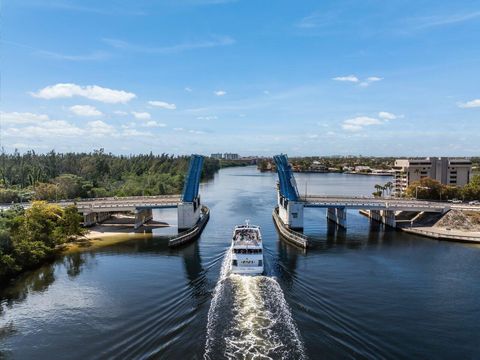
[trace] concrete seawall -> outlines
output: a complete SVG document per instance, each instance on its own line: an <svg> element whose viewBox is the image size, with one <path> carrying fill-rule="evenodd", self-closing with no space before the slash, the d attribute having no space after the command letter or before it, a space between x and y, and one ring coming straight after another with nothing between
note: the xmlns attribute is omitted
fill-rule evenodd
<svg viewBox="0 0 480 360"><path fill-rule="evenodd" d="M308 237L298 232L292 230L285 225L283 223L278 214L278 207L273 210L273 217L274 223L280 234L285 240L292 244L305 249L308 247Z"/></svg>
<svg viewBox="0 0 480 360"><path fill-rule="evenodd" d="M210 216L210 211L208 207L204 206L202 208L202 215L200 219L196 225L192 228L186 231L180 233L169 238L168 247L177 247L188 243L194 240L199 237L208 221Z"/></svg>

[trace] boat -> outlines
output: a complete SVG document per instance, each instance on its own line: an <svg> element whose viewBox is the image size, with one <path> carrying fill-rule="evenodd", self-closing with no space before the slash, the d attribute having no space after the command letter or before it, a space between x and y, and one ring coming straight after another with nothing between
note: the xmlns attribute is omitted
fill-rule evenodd
<svg viewBox="0 0 480 360"><path fill-rule="evenodd" d="M250 225L248 221L243 225L239 225L235 226L233 233L231 249L231 257L230 272L234 274L253 275L263 275L264 269L263 246L260 227L255 225Z"/></svg>

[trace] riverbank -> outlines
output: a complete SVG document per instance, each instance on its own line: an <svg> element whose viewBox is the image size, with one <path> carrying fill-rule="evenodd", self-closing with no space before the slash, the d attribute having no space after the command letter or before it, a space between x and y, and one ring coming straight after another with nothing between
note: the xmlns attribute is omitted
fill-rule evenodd
<svg viewBox="0 0 480 360"><path fill-rule="evenodd" d="M432 224L427 226L420 226L413 223L412 226L404 225L406 226L396 226L396 228L404 232L440 240L476 243L480 244L480 212L465 211L457 210L450 210ZM368 211L360 210L359 213L365 216L369 216ZM429 219L424 217L423 222L429 222ZM437 213L429 216L438 216Z"/></svg>

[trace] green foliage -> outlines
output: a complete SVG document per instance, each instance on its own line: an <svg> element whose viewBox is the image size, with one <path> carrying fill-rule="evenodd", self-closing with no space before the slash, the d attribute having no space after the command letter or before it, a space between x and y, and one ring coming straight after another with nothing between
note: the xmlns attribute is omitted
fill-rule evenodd
<svg viewBox="0 0 480 360"><path fill-rule="evenodd" d="M58 206L41 201L36 201L25 211L20 207L15 207L0 213L0 283L24 270L32 268L39 265L54 254L56 246L61 244L70 239L84 234L84 229L80 227L81 216L78 212L76 207L70 206L63 209Z"/></svg>
<svg viewBox="0 0 480 360"><path fill-rule="evenodd" d="M188 169L190 157L186 156L178 156L145 154L126 156L118 156L106 153L101 149L90 153L67 153L63 154L52 151L46 154L37 154L32 151L22 154L16 152L12 154L1 153L0 158L0 202L8 203L15 202L32 198L36 200L55 200L93 197L147 195L177 194L182 192L184 177ZM205 158L203 171L202 175L203 179L210 178L220 167L219 161L211 158Z"/></svg>

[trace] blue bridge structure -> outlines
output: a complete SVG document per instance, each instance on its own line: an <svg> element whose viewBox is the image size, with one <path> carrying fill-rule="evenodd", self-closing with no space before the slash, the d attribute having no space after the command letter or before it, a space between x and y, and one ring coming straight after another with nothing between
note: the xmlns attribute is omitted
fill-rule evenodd
<svg viewBox="0 0 480 360"><path fill-rule="evenodd" d="M394 198L355 197L311 195L303 197L299 195L292 169L285 154L273 156L278 176L277 197L278 208L274 212L274 217L290 230L304 230L304 208L326 208L326 217L341 227L347 228L347 209L361 210L372 219L396 228L402 221L411 221L413 220L402 220L401 212L410 212L420 214L424 212L439 213L444 213L457 206L447 202L436 202L410 199Z"/></svg>

